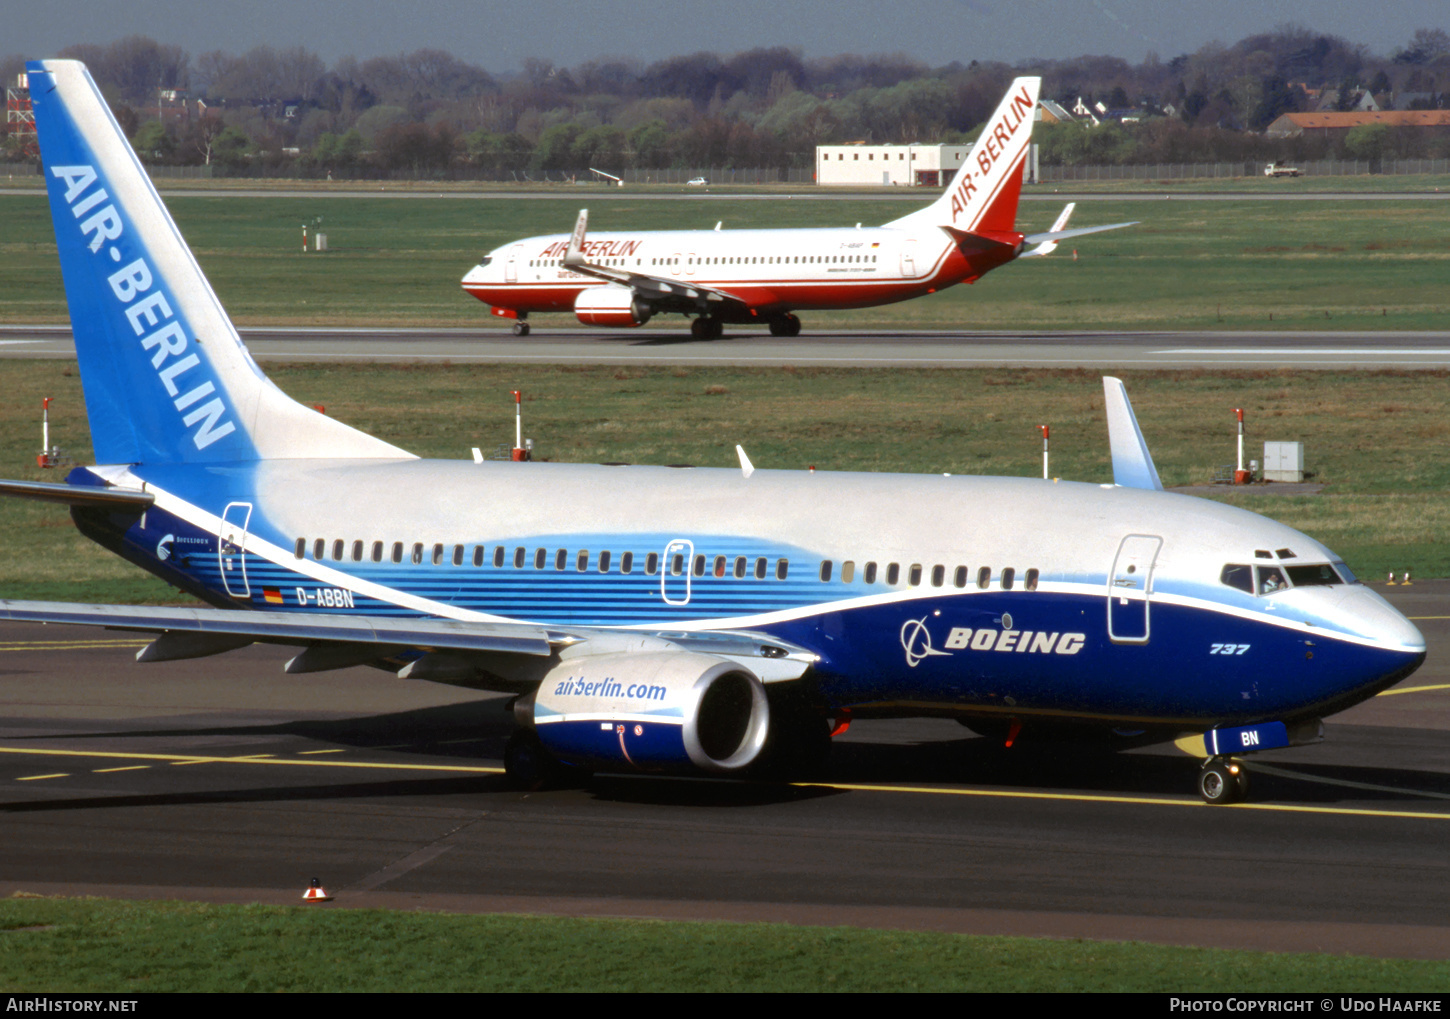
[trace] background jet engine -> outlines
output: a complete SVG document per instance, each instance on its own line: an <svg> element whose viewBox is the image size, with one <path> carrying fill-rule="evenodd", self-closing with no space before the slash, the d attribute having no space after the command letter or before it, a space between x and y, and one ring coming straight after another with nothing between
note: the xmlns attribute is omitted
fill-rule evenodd
<svg viewBox="0 0 1450 1019"><path fill-rule="evenodd" d="M653 308L636 298L630 288L613 284L603 286L587 287L578 294L574 307L576 316L581 323L588 325L619 327L631 327L645 324L653 314Z"/></svg>
<svg viewBox="0 0 1450 1019"><path fill-rule="evenodd" d="M599 766L629 765L642 770L678 770L692 767L715 774L736 774L756 760L765 745L770 714L763 682L744 666L726 659L694 653L669 651L591 655L565 661L545 676L530 704L522 700L516 709L532 723L544 748L562 760Z"/></svg>

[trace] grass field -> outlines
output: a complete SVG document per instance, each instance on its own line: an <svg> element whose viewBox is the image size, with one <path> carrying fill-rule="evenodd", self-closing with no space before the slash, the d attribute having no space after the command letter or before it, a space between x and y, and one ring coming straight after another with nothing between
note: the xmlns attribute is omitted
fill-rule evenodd
<svg viewBox="0 0 1450 1019"><path fill-rule="evenodd" d="M851 313L806 314L805 327L1076 330L1257 329L1403 330L1450 329L1450 236L1443 228L1447 206L1438 201L1184 202L1128 197L1081 206L1073 225L1140 220L1141 226L1078 240L1079 260L1070 251L997 270L979 282L897 305ZM429 325L497 327L482 305L462 291L457 282L483 253L513 238L569 230L588 190L556 199L467 199L441 193L415 198L244 198L191 195L170 198L169 206L224 303L240 324ZM908 212L909 203L845 196L838 201L661 201L618 199L595 204L590 228L611 230L764 226L798 227L884 222ZM40 193L0 196L0 322L64 322L67 316L47 207ZM1059 209L1053 202L1023 202L1019 227L1045 230ZM328 233L330 253L301 255L301 225ZM577 325L571 315L540 316L537 323ZM670 315L650 327L682 330L683 319Z"/></svg>
<svg viewBox="0 0 1450 1019"><path fill-rule="evenodd" d="M0 901L0 982L9 992L342 991L971 991L1306 992L1314 994L1353 992L1442 993L1450 983L1447 963L1072 940L1060 941L758 924L684 923L497 915L468 916L304 907L291 908L24 897Z"/></svg>
<svg viewBox="0 0 1450 1019"><path fill-rule="evenodd" d="M459 459L512 440L512 388L525 392L525 434L536 439L541 457L568 462L692 463L703 466L734 466L737 441L760 468L886 471L1035 476L1041 472L1040 423L1051 425L1053 475L1092 483L1112 480L1100 378L1086 371L767 369L362 364L269 366L269 376L294 397L421 455ZM1202 484L1235 455L1234 406L1247 410L1250 458L1261 457L1263 441L1303 441L1313 479L1328 486L1320 496L1287 497L1225 489L1222 498L1283 521L1327 543L1366 579L1409 568L1421 577L1450 576L1450 461L1443 455L1450 432L1446 373L1122 372L1165 485ZM10 597L144 601L173 601L177 594L78 536L63 507L0 499L0 594ZM40 398L53 396L52 435L82 463L91 456L76 366L62 361L0 361L0 444L6 465L0 476L60 480L35 466Z"/></svg>

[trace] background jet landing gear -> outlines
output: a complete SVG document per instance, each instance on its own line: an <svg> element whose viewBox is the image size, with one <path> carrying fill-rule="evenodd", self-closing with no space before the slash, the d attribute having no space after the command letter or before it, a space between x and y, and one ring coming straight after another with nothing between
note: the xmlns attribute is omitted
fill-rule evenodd
<svg viewBox="0 0 1450 1019"><path fill-rule="evenodd" d="M1200 795L1207 804L1222 805L1237 802L1245 798L1248 787L1247 771L1241 762L1232 758L1210 757L1204 764L1198 776L1198 787Z"/></svg>
<svg viewBox="0 0 1450 1019"><path fill-rule="evenodd" d="M515 336L524 337L530 335L530 326L526 319L526 313L519 313L518 317L513 326L512 331Z"/></svg>
<svg viewBox="0 0 1450 1019"><path fill-rule="evenodd" d="M712 316L701 315L693 320L691 324L691 334L694 339L712 340L720 338L723 333L723 324L719 319Z"/></svg>
<svg viewBox="0 0 1450 1019"><path fill-rule="evenodd" d="M794 337L800 335L801 325L799 318L793 314L788 314L772 317L769 321L769 329L772 336Z"/></svg>

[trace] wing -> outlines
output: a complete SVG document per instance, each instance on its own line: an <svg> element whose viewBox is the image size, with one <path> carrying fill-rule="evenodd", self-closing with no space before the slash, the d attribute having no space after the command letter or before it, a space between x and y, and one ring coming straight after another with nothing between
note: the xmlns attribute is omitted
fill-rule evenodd
<svg viewBox="0 0 1450 1019"><path fill-rule="evenodd" d="M156 634L156 638L136 655L138 662L155 662L205 657L257 643L287 645L303 649L283 667L289 675L368 665L391 669L404 679L427 679L461 686L522 692L532 689L567 650L571 659L599 655L687 652L712 656L744 665L766 684L801 678L817 659L811 651L767 635L746 631L662 632L388 617L176 607L108 605L0 600L0 620L86 625Z"/></svg>
<svg viewBox="0 0 1450 1019"><path fill-rule="evenodd" d="M588 210L582 208L561 264L576 273L630 288L633 293L649 302L657 311L708 312L730 303L742 308L748 307L747 302L728 291L621 268L595 265L586 261L582 251L587 229Z"/></svg>

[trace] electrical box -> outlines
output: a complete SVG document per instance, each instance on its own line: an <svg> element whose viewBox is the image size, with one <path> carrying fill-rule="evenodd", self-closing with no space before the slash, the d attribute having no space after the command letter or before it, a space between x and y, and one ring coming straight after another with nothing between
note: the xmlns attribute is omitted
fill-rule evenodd
<svg viewBox="0 0 1450 1019"><path fill-rule="evenodd" d="M1264 443L1263 480L1279 482L1302 482L1304 478L1304 448L1302 442L1266 442Z"/></svg>

